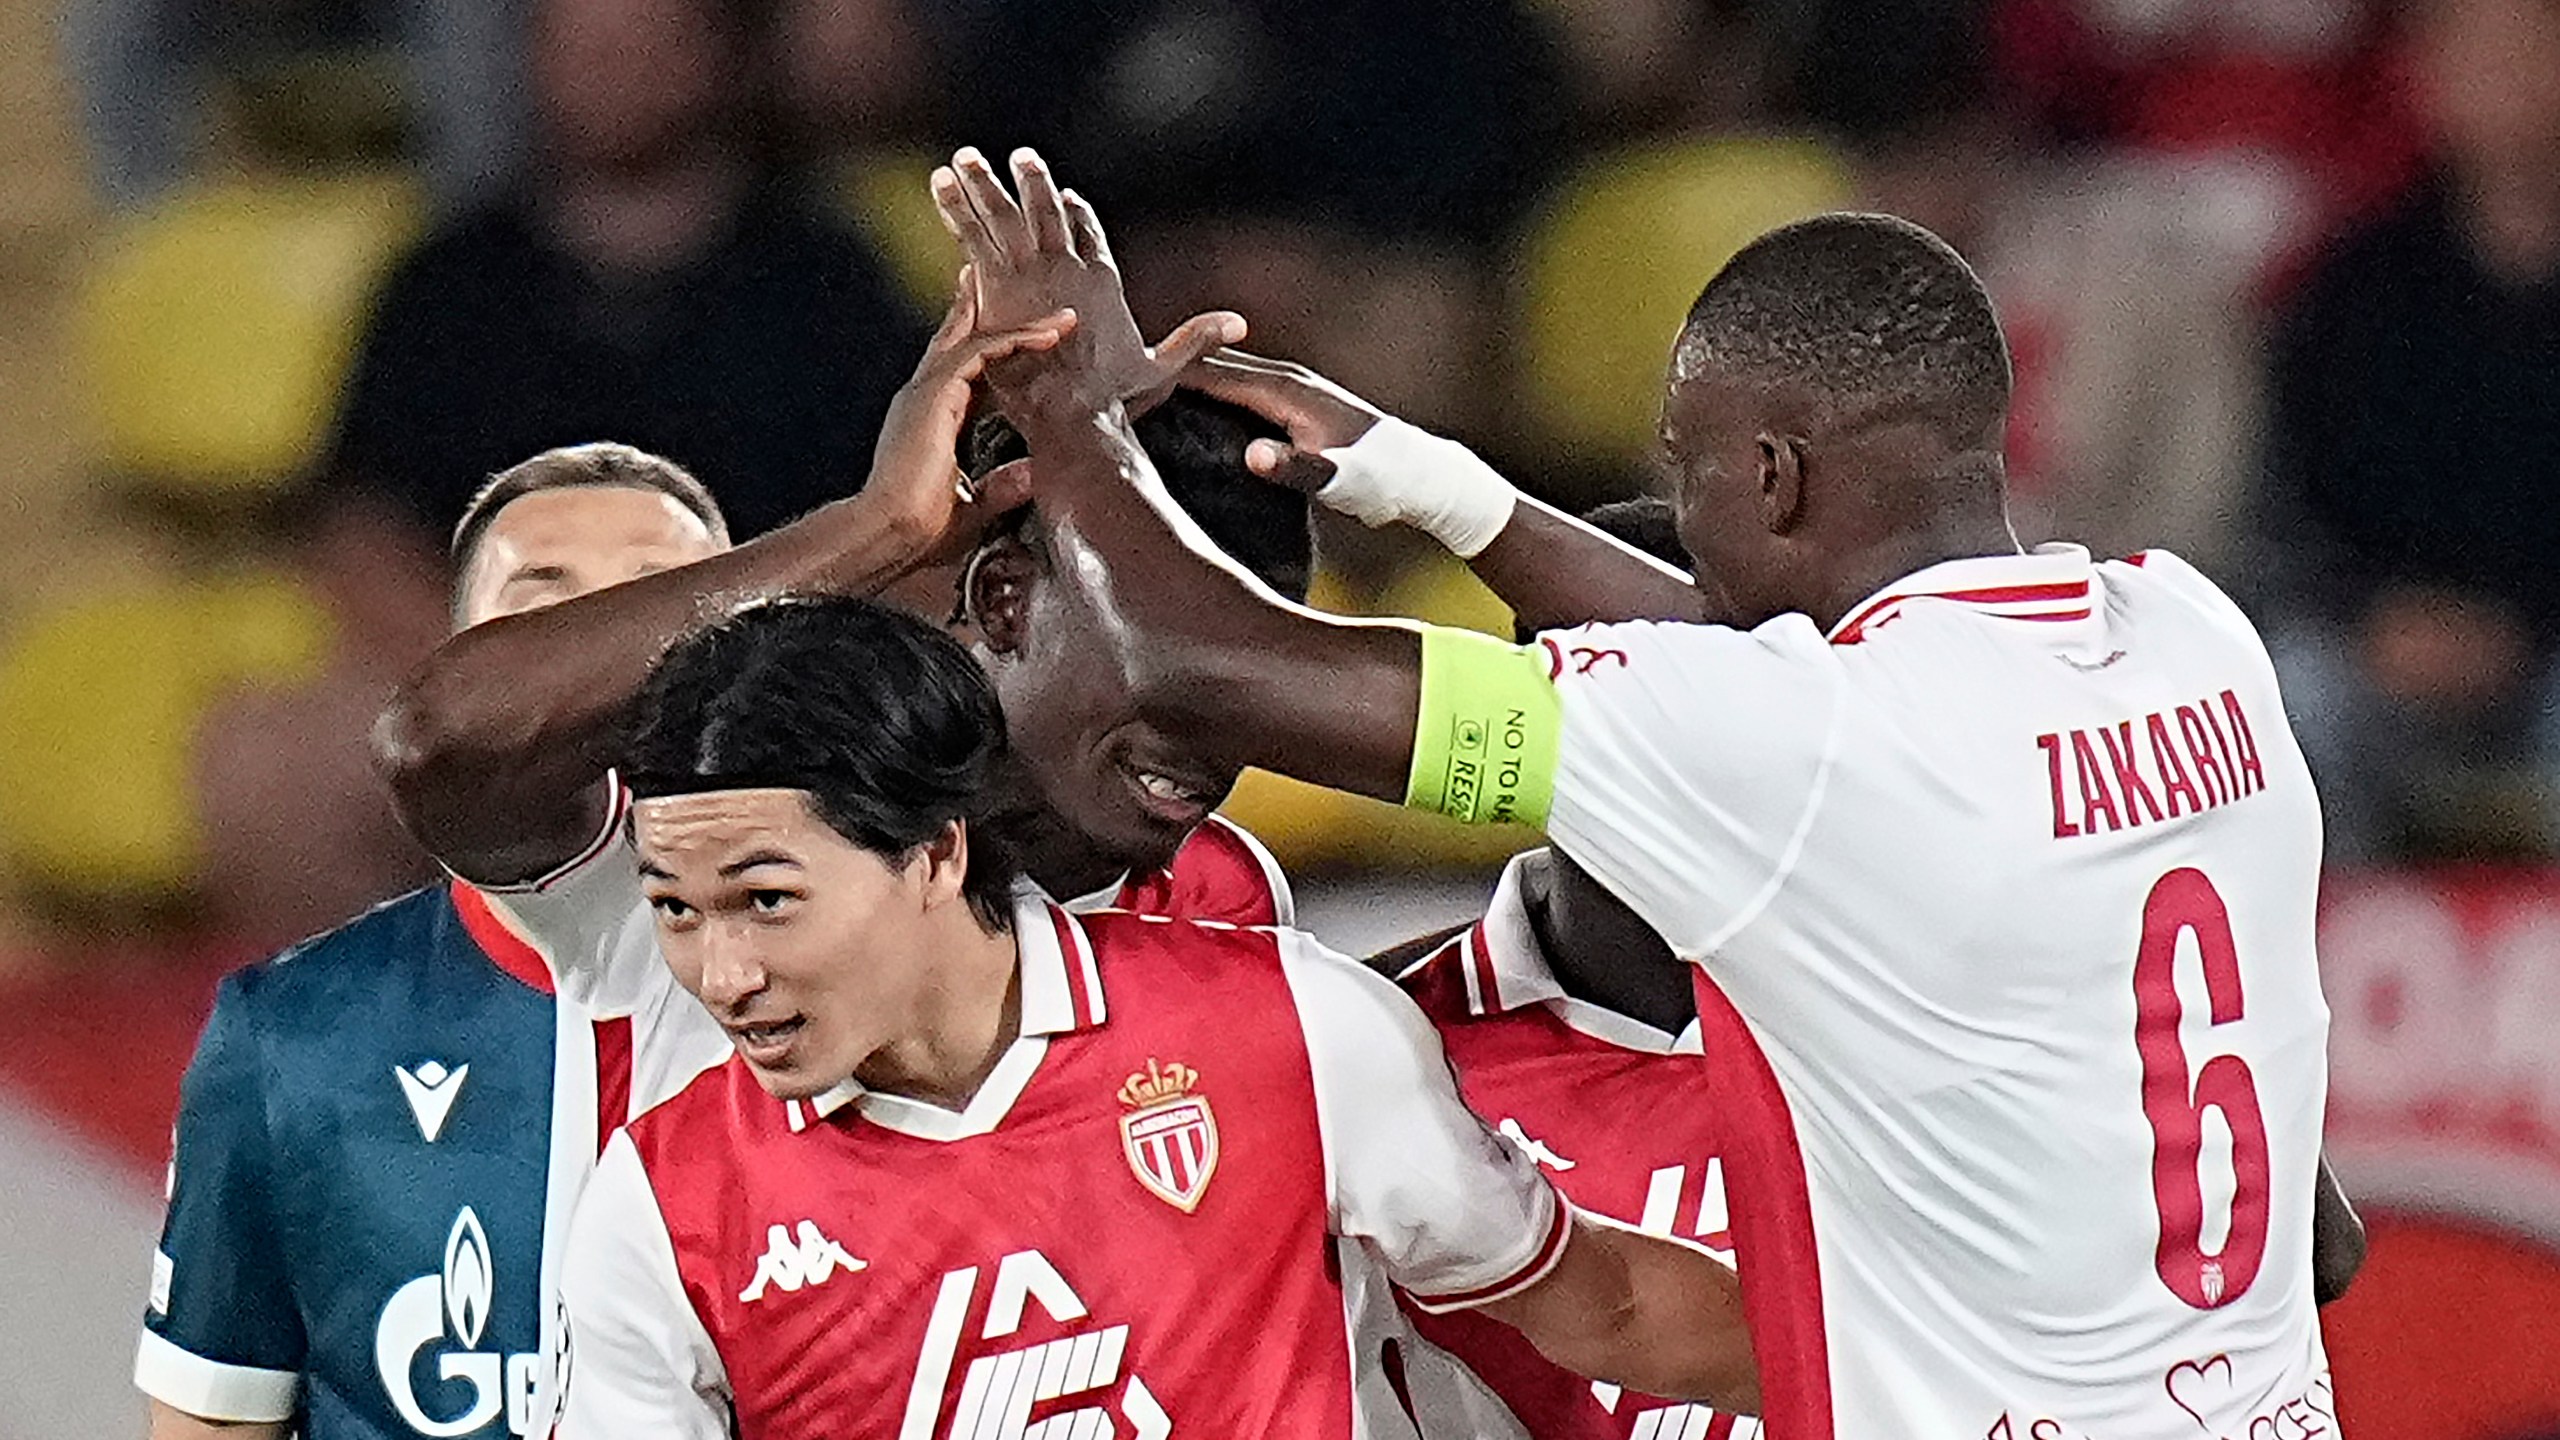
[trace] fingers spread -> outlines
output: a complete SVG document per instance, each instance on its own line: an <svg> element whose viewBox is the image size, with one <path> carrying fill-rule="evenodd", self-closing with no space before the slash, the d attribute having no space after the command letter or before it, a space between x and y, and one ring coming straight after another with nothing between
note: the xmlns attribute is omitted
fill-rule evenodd
<svg viewBox="0 0 2560 1440"><path fill-rule="evenodd" d="M1005 256L993 233L971 199L967 188L954 166L937 168L932 178L932 187L937 210L945 227L960 243L964 253L974 265L1003 264Z"/></svg>
<svg viewBox="0 0 2560 1440"><path fill-rule="evenodd" d="M1109 266L1113 264L1107 242L1098 217L1092 206L1076 191L1069 189L1062 192L1061 198L1075 252L1082 259L1091 264Z"/></svg>
<svg viewBox="0 0 2560 1440"><path fill-rule="evenodd" d="M1068 220L1059 192L1045 162L1035 151L1026 147L1012 153L1011 166L1030 243L1039 251L1052 254L1070 254Z"/></svg>
<svg viewBox="0 0 2560 1440"><path fill-rule="evenodd" d="M1018 261L1032 250L1023 213L984 155L971 146L956 153L952 164L969 205L999 254Z"/></svg>

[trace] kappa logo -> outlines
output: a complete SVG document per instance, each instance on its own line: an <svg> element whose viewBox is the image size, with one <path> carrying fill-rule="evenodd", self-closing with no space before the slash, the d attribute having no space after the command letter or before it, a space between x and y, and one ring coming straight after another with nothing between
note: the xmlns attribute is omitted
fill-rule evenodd
<svg viewBox="0 0 2560 1440"><path fill-rule="evenodd" d="M1133 1112L1119 1118L1124 1153L1138 1180L1153 1194L1187 1214L1196 1211L1215 1172L1220 1153L1218 1128L1206 1097L1193 1093L1199 1082L1199 1072L1179 1062L1161 1066L1151 1057L1145 1071L1130 1075L1118 1092L1118 1099Z"/></svg>
<svg viewBox="0 0 2560 1440"><path fill-rule="evenodd" d="M1037 1344L974 1357L961 1380L944 1440L1119 1440L1168 1440L1173 1421L1143 1380L1126 1371L1131 1326L1122 1324L1070 1334ZM980 1287L981 1266L970 1266L944 1275L929 1319L899 1434L906 1440L930 1438L946 1407L948 1386ZM1036 1305L1057 1326L1071 1326L1090 1318L1087 1306L1040 1250L1008 1253L997 1263L977 1337L983 1341L1003 1341L1021 1332L1029 1305ZM1119 1388L1116 1407L1107 1405L1113 1387Z"/></svg>
<svg viewBox="0 0 2560 1440"><path fill-rule="evenodd" d="M441 1062L430 1059L413 1070L403 1066L394 1066L394 1072L423 1137L431 1144L438 1139L470 1069L467 1063L449 1070Z"/></svg>
<svg viewBox="0 0 2560 1440"><path fill-rule="evenodd" d="M778 1223L768 1227L766 1252L757 1259L755 1273L738 1297L741 1303L753 1303L763 1298L769 1286L790 1293L826 1282L839 1272L852 1273L866 1269L869 1265L820 1232L812 1219L798 1222L795 1232Z"/></svg>
<svg viewBox="0 0 2560 1440"><path fill-rule="evenodd" d="M1559 1155L1543 1142L1528 1135L1516 1118L1505 1117L1499 1124L1498 1131L1501 1137L1538 1165L1561 1172L1576 1169L1576 1162Z"/></svg>

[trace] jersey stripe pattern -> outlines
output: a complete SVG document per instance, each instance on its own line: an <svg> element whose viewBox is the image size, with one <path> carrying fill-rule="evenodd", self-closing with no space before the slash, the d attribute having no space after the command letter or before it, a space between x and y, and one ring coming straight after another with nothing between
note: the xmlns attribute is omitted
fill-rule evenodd
<svg viewBox="0 0 2560 1440"><path fill-rule="evenodd" d="M961 1111L841 1085L811 1101L776 1101L733 1059L637 1121L609 1148L572 1245L567 1278L575 1358L559 1435L586 1440L649 1421L670 1436L795 1440L858 1433L922 1440L1042 1440L1191 1433L1335 1440L1410 1435L1385 1372L1355 1365L1346 1318L1345 1274L1373 1265L1443 1304L1510 1294L1545 1275L1570 1228L1568 1208L1461 1105L1426 1025L1381 979L1286 932L1104 911L1075 918L1027 891L1014 910L1021 960L1022 1033ZM1336 1234L1363 1240L1361 1268L1341 1260Z"/></svg>
<svg viewBox="0 0 2560 1440"><path fill-rule="evenodd" d="M1522 856L1507 867L1485 918L1404 970L1398 981L1436 1026L1467 1104L1538 1165L1577 1208L1706 1248L1729 1262L1733 1244L1722 1181L1724 1139L1719 1100L1694 1031L1676 1037L1566 995L1547 966L1523 905ZM1468 1367L1536 1440L1755 1440L1759 1422L1584 1379L1550 1362L1516 1332L1473 1313L1434 1315L1412 1306L1408 1321L1421 1337ZM1433 1413L1427 1401L1417 1419L1431 1440L1479 1432L1484 1428L1469 1408L1448 1416Z"/></svg>

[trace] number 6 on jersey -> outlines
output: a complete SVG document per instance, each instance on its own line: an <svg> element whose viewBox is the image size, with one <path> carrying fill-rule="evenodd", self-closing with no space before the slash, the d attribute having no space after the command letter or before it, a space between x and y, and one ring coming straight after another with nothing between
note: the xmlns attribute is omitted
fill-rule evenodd
<svg viewBox="0 0 2560 1440"><path fill-rule="evenodd" d="M2143 1108L2154 1134L2152 1181L2160 1228L2155 1266L2162 1281L2181 1301L2197 1309L2214 1309L2245 1294L2258 1273L2268 1239L2270 1162L2265 1125L2252 1072L2237 1054L2214 1054L2190 1075L2180 1031L2184 1014L2174 979L2179 938L2187 932L2196 935L2212 1026L2230 1024L2243 1018L2244 1002L2239 962L2225 903L2208 878L2196 868L2179 868L2161 877L2146 900L2140 948L2134 967L2137 1048L2141 1059ZM2201 1160L2205 1112L2218 1108L2230 1133L2235 1184L2226 1236L2219 1253L2203 1252L2204 1205Z"/></svg>

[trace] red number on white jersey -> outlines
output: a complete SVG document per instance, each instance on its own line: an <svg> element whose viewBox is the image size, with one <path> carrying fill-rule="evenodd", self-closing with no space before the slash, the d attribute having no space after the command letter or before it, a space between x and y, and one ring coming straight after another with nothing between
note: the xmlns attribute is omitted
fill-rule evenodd
<svg viewBox="0 0 2560 1440"><path fill-rule="evenodd" d="M2270 1162L2265 1126L2251 1070L2237 1054L2216 1054L2191 1073L2180 1034L2184 1011L2174 983L2178 941L2187 932L2196 936L2212 1025L2228 1025L2244 1017L2242 981L2229 915L2219 894L2202 871L2182 867L2161 877L2145 904L2140 950L2135 963L2136 1041L2142 1064L2142 1102L2154 1135L2152 1179L2160 1226L2155 1265L2162 1282L2185 1303L2197 1309L2213 1309L2245 1294L2257 1275L2268 1239ZM2235 1185L2227 1234L2219 1253L2203 1252L2204 1203L2200 1169L2205 1112L2219 1109L2231 1135Z"/></svg>

